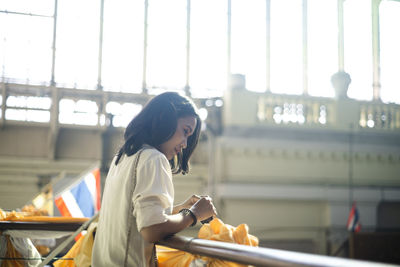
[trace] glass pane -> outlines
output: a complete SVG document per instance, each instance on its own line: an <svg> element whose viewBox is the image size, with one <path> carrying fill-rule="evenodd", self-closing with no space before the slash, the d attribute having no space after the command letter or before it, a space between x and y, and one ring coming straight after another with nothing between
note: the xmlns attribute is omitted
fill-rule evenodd
<svg viewBox="0 0 400 267"><path fill-rule="evenodd" d="M272 92L276 93L297 94L302 94L303 90L303 80L302 75L303 71L302 54L302 0L271 0L271 65L271 83L270 87Z"/></svg>
<svg viewBox="0 0 400 267"><path fill-rule="evenodd" d="M64 113L73 112L75 108L75 101L74 101L71 99L61 99L59 103L59 111L60 113Z"/></svg>
<svg viewBox="0 0 400 267"><path fill-rule="evenodd" d="M42 15L53 16L54 10L54 0L2 0L1 2L0 9L14 12L29 13L33 14Z"/></svg>
<svg viewBox="0 0 400 267"><path fill-rule="evenodd" d="M12 96L12 95L7 97L7 107L17 107L24 108L45 109L50 109L51 105L51 98L47 97L43 97L25 96Z"/></svg>
<svg viewBox="0 0 400 267"><path fill-rule="evenodd" d="M121 113L113 117L113 126L116 127L126 127L129 123L142 109L142 105L130 103L124 103L121 107Z"/></svg>
<svg viewBox="0 0 400 267"><path fill-rule="evenodd" d="M231 64L231 72L234 73L245 74L247 90L262 92L266 90L266 4L265 0L255 0L251 1L241 0L232 0L232 36L231 43L232 47Z"/></svg>
<svg viewBox="0 0 400 267"><path fill-rule="evenodd" d="M5 112L5 118L6 120L10 120L25 121L26 119L26 110L22 109L13 109L7 108Z"/></svg>
<svg viewBox="0 0 400 267"><path fill-rule="evenodd" d="M50 111L34 110L27 110L26 113L26 120L28 121L39 122L43 122L43 123L51 121L50 120Z"/></svg>
<svg viewBox="0 0 400 267"><path fill-rule="evenodd" d="M147 87L152 94L153 89L161 88L171 90L181 90L185 87L186 67L186 1L180 0L172 0L168 1L162 0L149 0L148 19L148 50L147 59Z"/></svg>
<svg viewBox="0 0 400 267"><path fill-rule="evenodd" d="M96 102L89 100L78 100L75 105L75 110L76 112L91 113L97 113L98 111L98 107Z"/></svg>
<svg viewBox="0 0 400 267"><path fill-rule="evenodd" d="M47 97L40 97L28 96L26 100L26 106L29 108L46 109L50 109L51 105L51 98Z"/></svg>
<svg viewBox="0 0 400 267"><path fill-rule="evenodd" d="M50 111L40 110L33 110L17 109L8 108L6 111L5 116L6 120L28 121L45 123L50 121Z"/></svg>
<svg viewBox="0 0 400 267"><path fill-rule="evenodd" d="M100 13L100 1L96 0L78 1L80 0L59 0L58 6L57 32L55 78L58 85L69 87L78 87L82 89L95 89L97 85L99 29Z"/></svg>
<svg viewBox="0 0 400 267"><path fill-rule="evenodd" d="M344 4L344 63L345 71L350 74L352 80L349 87L348 94L349 97L361 100L372 100L373 93L372 84L372 35L371 31L372 27L371 22L371 5L370 1L360 0L346 0Z"/></svg>
<svg viewBox="0 0 400 267"><path fill-rule="evenodd" d="M327 0L323 1L317 0L308 0L308 55L308 94L315 96L320 96L333 97L335 93L330 81L331 77L338 70L338 45L337 34L338 30L337 15L337 0Z"/></svg>
<svg viewBox="0 0 400 267"><path fill-rule="evenodd" d="M97 114L89 113L73 113L72 115L74 124L79 125L86 125L93 126L97 125L98 121L98 116Z"/></svg>
<svg viewBox="0 0 400 267"><path fill-rule="evenodd" d="M390 1L383 1L380 6L380 35L381 67L381 97L382 101L400 103L400 77L399 73L400 67L400 36L399 32L400 26L400 2Z"/></svg>
<svg viewBox="0 0 400 267"><path fill-rule="evenodd" d="M200 0L191 0L191 7L190 56L190 82L191 92L193 97L211 97L222 96L223 92L226 87L227 67L227 16L226 18L227 6L226 1ZM207 15L207 19L203 18Z"/></svg>
<svg viewBox="0 0 400 267"><path fill-rule="evenodd" d="M6 103L7 107L18 107L23 108L21 107L26 107L26 97L24 96L8 96L7 99Z"/></svg>
<svg viewBox="0 0 400 267"><path fill-rule="evenodd" d="M114 115L121 114L122 107L120 103L111 101L106 104L106 112Z"/></svg>
<svg viewBox="0 0 400 267"><path fill-rule="evenodd" d="M98 116L97 112L98 108L97 104L93 101L87 100L81 100L75 101L71 99L61 99L59 103L59 107L60 111L59 116L59 122L65 124L88 125L92 126L97 125L98 121Z"/></svg>
<svg viewBox="0 0 400 267"><path fill-rule="evenodd" d="M139 93L142 91L143 46L144 30L144 1L135 1L124 0L120 1L105 1L104 20L103 53L102 70L102 83L104 90L111 91L117 91Z"/></svg>
<svg viewBox="0 0 400 267"><path fill-rule="evenodd" d="M53 19L45 17L37 17L22 15L0 13L0 47L0 65L1 76L11 82L16 82L34 84L44 84L49 83L51 74L51 65L53 26Z"/></svg>
<svg viewBox="0 0 400 267"><path fill-rule="evenodd" d="M110 102L107 103L106 108L106 112L112 114L113 114L113 126L116 127L126 127L129 123L142 109L142 105L131 103L125 103L121 105L120 103L110 101Z"/></svg>

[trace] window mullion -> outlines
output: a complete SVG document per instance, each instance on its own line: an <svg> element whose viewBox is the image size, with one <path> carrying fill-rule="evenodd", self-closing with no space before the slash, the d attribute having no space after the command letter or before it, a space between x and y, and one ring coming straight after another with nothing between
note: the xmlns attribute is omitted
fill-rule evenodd
<svg viewBox="0 0 400 267"><path fill-rule="evenodd" d="M308 16L308 11L307 13L308 6L308 2L307 0L303 0L303 21L302 19L303 26L303 43L302 41L303 54L303 94L308 96L308 37L307 39L308 33L308 20L307 22Z"/></svg>
<svg viewBox="0 0 400 267"><path fill-rule="evenodd" d="M102 65L103 45L103 36L104 16L104 0L100 0L101 5L100 6L100 20L99 39L99 45L98 64L98 77L97 88L98 90L102 90Z"/></svg>
<svg viewBox="0 0 400 267"><path fill-rule="evenodd" d="M191 4L191 0L187 0L187 19L186 24L187 28L186 29L186 78L185 91L186 95L191 96L190 87L190 41L190 26Z"/></svg>
<svg viewBox="0 0 400 267"><path fill-rule="evenodd" d="M271 23L271 8L270 10L271 4L271 0L266 0L266 91L268 94L271 90L270 85L270 65L271 67L270 60L271 62L270 53L271 46L270 41L270 35L271 27L270 29Z"/></svg>
<svg viewBox="0 0 400 267"><path fill-rule="evenodd" d="M381 1L382 0L372 0L372 35L373 69L373 100L379 100L381 95L380 66L380 49L379 18L379 5Z"/></svg>
<svg viewBox="0 0 400 267"><path fill-rule="evenodd" d="M52 50L52 57L51 74L51 78L50 83L53 87L55 84L55 74L54 76L55 71L55 67L56 49L56 43L57 25L57 14L58 4L58 0L54 0L55 4L54 6L53 25L53 31Z"/></svg>
<svg viewBox="0 0 400 267"><path fill-rule="evenodd" d="M142 89L143 93L147 94L148 93L147 86L147 52L148 32L148 0L145 0L144 13L144 31L143 50L143 68L142 85Z"/></svg>

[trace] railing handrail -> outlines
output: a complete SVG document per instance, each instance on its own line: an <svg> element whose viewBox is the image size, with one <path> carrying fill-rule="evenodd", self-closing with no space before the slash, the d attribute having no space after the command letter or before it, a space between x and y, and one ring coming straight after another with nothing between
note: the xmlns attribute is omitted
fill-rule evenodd
<svg viewBox="0 0 400 267"><path fill-rule="evenodd" d="M391 264L379 263L328 256L310 254L274 249L258 247L254 247L223 242L178 236L172 236L161 241L157 244L199 255L221 259L248 265L261 266L308 266L331 267L379 267L400 266Z"/></svg>

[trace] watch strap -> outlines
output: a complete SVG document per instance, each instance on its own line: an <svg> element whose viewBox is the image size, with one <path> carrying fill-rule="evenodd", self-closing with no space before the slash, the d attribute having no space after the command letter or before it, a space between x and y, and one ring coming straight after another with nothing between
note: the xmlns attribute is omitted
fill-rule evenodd
<svg viewBox="0 0 400 267"><path fill-rule="evenodd" d="M185 209L182 209L178 212L183 214L186 215L190 215L192 217L193 221L193 222L190 226L192 227L197 224L197 218L195 214L189 209L183 208Z"/></svg>

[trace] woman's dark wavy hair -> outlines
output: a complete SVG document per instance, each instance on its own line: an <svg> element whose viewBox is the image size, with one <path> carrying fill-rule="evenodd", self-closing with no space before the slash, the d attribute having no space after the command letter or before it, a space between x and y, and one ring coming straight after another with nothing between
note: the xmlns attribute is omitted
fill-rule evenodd
<svg viewBox="0 0 400 267"><path fill-rule="evenodd" d="M201 127L201 121L194 105L189 99L173 92L167 92L156 96L149 101L138 115L130 122L125 131L124 136L125 142L119 150L115 164L116 166L123 155L131 156L141 149L145 143L159 149L160 145L169 140L175 134L178 119L187 116L193 116L197 119L197 123L193 133L187 140L187 147L180 153L170 161L171 169L174 174L180 173L185 174L189 172L189 160L198 143Z"/></svg>

